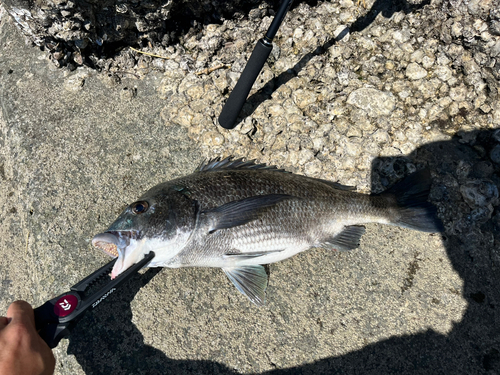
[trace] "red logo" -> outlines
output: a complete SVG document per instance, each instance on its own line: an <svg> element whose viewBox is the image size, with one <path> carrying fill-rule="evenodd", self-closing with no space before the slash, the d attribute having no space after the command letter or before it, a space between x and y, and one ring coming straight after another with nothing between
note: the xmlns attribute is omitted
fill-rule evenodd
<svg viewBox="0 0 500 375"><path fill-rule="evenodd" d="M57 316L62 317L64 317L70 314L74 311L77 306L78 302L77 298L73 295L69 294L59 298L54 307L54 312Z"/></svg>

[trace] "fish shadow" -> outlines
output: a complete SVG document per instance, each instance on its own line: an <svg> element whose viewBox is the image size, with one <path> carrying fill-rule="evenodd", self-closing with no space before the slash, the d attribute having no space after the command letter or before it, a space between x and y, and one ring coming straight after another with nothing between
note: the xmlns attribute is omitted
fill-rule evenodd
<svg viewBox="0 0 500 375"><path fill-rule="evenodd" d="M439 214L446 228L443 239L449 259L463 281L462 297L468 302L461 321L454 323L449 334L442 334L431 329L416 334L391 337L344 355L326 358L308 364L287 369L278 369L261 373L268 375L299 374L496 374L500 368L500 248L500 203L498 197L500 186L500 165L492 162L490 156L495 146L500 148L500 130L457 133L451 140L428 143L406 156L375 159L372 166L372 186L374 192L379 192L416 169L429 168L434 180L429 200L437 205ZM160 270L151 269L141 275L137 275L118 293L112 294L106 304L87 314L73 331L69 339L68 355L72 353L87 374L237 374L233 370L216 361L174 360L161 351L144 343L143 336L133 323L130 303L140 288L149 282Z"/></svg>
<svg viewBox="0 0 500 375"><path fill-rule="evenodd" d="M260 104L269 99L278 88L297 76L312 58L323 54L336 43L340 41L350 33L355 32L360 32L367 28L376 18L380 13L386 18L392 17L394 13L402 11L406 14L416 11L422 8L426 5L430 4L430 0L424 0L414 4L404 0L376 0L368 12L363 16L357 19L348 27L343 30L335 37L330 39L320 46L305 55L291 68L281 73L267 82L257 91L248 97L235 123L237 125L253 114Z"/></svg>

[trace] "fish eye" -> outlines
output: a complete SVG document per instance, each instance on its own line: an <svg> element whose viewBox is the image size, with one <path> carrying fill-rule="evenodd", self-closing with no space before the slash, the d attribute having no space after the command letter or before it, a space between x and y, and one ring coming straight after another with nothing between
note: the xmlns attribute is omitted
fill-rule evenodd
<svg viewBox="0 0 500 375"><path fill-rule="evenodd" d="M139 201L132 204L131 207L132 212L136 214L141 214L147 211L149 207L149 206L148 202L144 201Z"/></svg>

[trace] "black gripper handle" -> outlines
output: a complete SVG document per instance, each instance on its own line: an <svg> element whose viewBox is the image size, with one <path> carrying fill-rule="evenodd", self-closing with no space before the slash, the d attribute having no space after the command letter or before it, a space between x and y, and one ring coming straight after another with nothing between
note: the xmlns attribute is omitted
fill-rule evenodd
<svg viewBox="0 0 500 375"><path fill-rule="evenodd" d="M226 102L218 119L220 125L227 129L231 129L235 127L235 123L238 116L256 79L260 72L269 55L272 50L272 44L260 38L251 56L235 87Z"/></svg>

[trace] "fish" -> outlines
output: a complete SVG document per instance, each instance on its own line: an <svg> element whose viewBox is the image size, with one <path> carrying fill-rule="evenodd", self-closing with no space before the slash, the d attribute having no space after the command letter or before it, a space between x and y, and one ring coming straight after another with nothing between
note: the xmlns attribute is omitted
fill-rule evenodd
<svg viewBox="0 0 500 375"><path fill-rule="evenodd" d="M381 223L434 233L443 232L443 226L437 215L437 208L427 201L431 185L431 176L428 169L419 170L380 194L364 194L356 192L355 188L330 181L291 173L273 166L229 157L224 159L216 158L202 164L191 174L152 187L124 210L105 232L96 235L91 242L94 246L117 259L111 274L113 279L152 251L156 254L148 267L208 267L221 268L235 287L257 306L265 304L268 276L265 265L278 262L315 247L347 252L358 247L367 223Z"/></svg>

